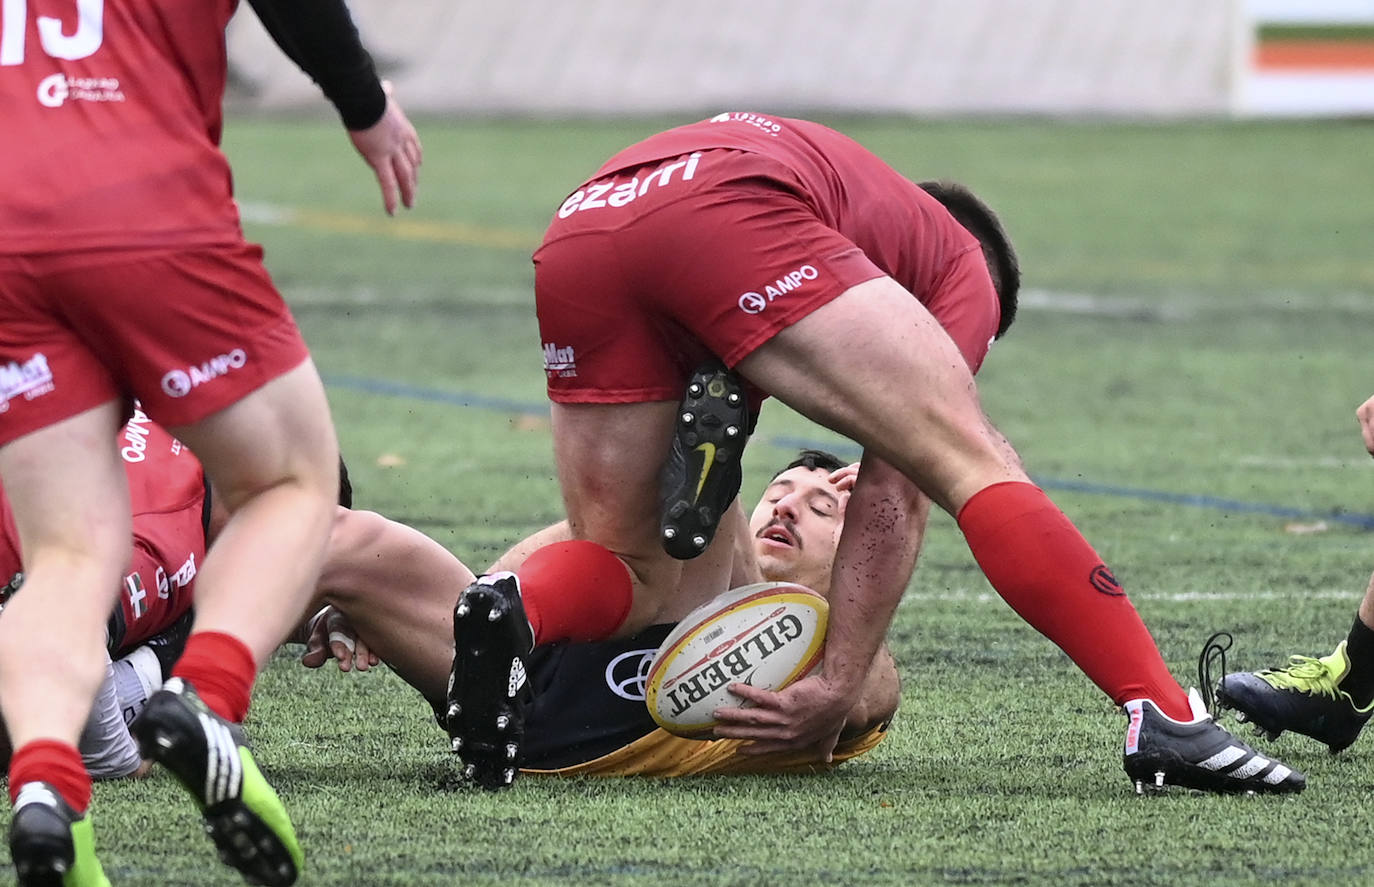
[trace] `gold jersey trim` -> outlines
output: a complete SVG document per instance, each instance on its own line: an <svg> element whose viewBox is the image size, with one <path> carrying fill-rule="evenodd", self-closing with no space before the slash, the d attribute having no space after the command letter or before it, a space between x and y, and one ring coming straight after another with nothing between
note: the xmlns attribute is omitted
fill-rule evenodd
<svg viewBox="0 0 1374 887"><path fill-rule="evenodd" d="M885 723L838 744L830 763L818 761L800 753L777 753L759 756L743 755L739 750L746 741L731 739L698 740L679 737L658 729L625 746L593 760L569 767L550 770L524 769L526 774L568 776L640 776L664 778L707 774L742 773L803 773L827 771L848 760L871 751L884 739L889 725Z"/></svg>

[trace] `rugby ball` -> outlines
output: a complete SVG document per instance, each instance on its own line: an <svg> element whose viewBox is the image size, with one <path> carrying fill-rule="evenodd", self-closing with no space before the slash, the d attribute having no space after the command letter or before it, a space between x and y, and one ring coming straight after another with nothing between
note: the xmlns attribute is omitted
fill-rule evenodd
<svg viewBox="0 0 1374 887"><path fill-rule="evenodd" d="M768 690L780 690L811 672L822 660L828 617L828 602L821 594L798 584L780 582L750 584L727 592L690 612L665 639L654 656L646 681L646 704L655 722L667 731L687 738L704 738L716 727L715 709L749 704L727 689L733 683L745 683Z"/></svg>

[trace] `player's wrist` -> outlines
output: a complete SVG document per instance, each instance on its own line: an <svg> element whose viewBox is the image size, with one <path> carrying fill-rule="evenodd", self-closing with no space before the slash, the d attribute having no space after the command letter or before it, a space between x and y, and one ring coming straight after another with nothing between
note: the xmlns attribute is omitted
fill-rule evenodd
<svg viewBox="0 0 1374 887"><path fill-rule="evenodd" d="M833 658L827 655L822 664L822 668L818 675L827 694L835 700L849 700L855 696L861 687L867 671L867 666L854 661L852 656L842 655ZM827 651L839 647L839 645L829 645Z"/></svg>
<svg viewBox="0 0 1374 887"><path fill-rule="evenodd" d="M380 82L374 75L365 82L351 84L345 88L332 90L327 95L339 114L345 128L352 132L361 132L376 126L385 116L388 98Z"/></svg>

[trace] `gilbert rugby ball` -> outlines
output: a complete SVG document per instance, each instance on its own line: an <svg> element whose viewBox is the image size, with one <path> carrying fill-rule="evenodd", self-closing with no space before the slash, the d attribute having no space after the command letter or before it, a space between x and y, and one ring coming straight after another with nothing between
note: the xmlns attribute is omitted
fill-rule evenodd
<svg viewBox="0 0 1374 887"><path fill-rule="evenodd" d="M699 607L687 615L659 646L646 680L646 704L655 722L670 733L690 738L707 736L717 724L712 713L718 708L748 704L727 690L732 683L745 683L768 690L781 690L810 672L822 660L828 617L828 602L823 596L804 586L781 582L764 582L733 589Z"/></svg>

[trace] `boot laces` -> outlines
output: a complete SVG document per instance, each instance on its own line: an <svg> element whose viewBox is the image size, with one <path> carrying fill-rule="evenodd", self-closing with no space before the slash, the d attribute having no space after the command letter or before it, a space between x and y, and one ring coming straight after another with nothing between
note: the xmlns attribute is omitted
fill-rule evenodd
<svg viewBox="0 0 1374 887"><path fill-rule="evenodd" d="M1215 691L1216 684L1212 677L1214 673L1226 674L1226 652L1233 643L1232 635L1225 631L1217 631L1208 637L1204 644L1198 660L1198 676L1200 691L1204 705L1214 721L1219 717L1219 711Z"/></svg>
<svg viewBox="0 0 1374 887"><path fill-rule="evenodd" d="M1276 689L1297 691L1308 695L1323 696L1336 699L1345 694L1337 688L1336 676L1329 664L1318 658L1296 655L1292 655L1288 666L1281 669L1270 669L1257 673L1257 676Z"/></svg>

